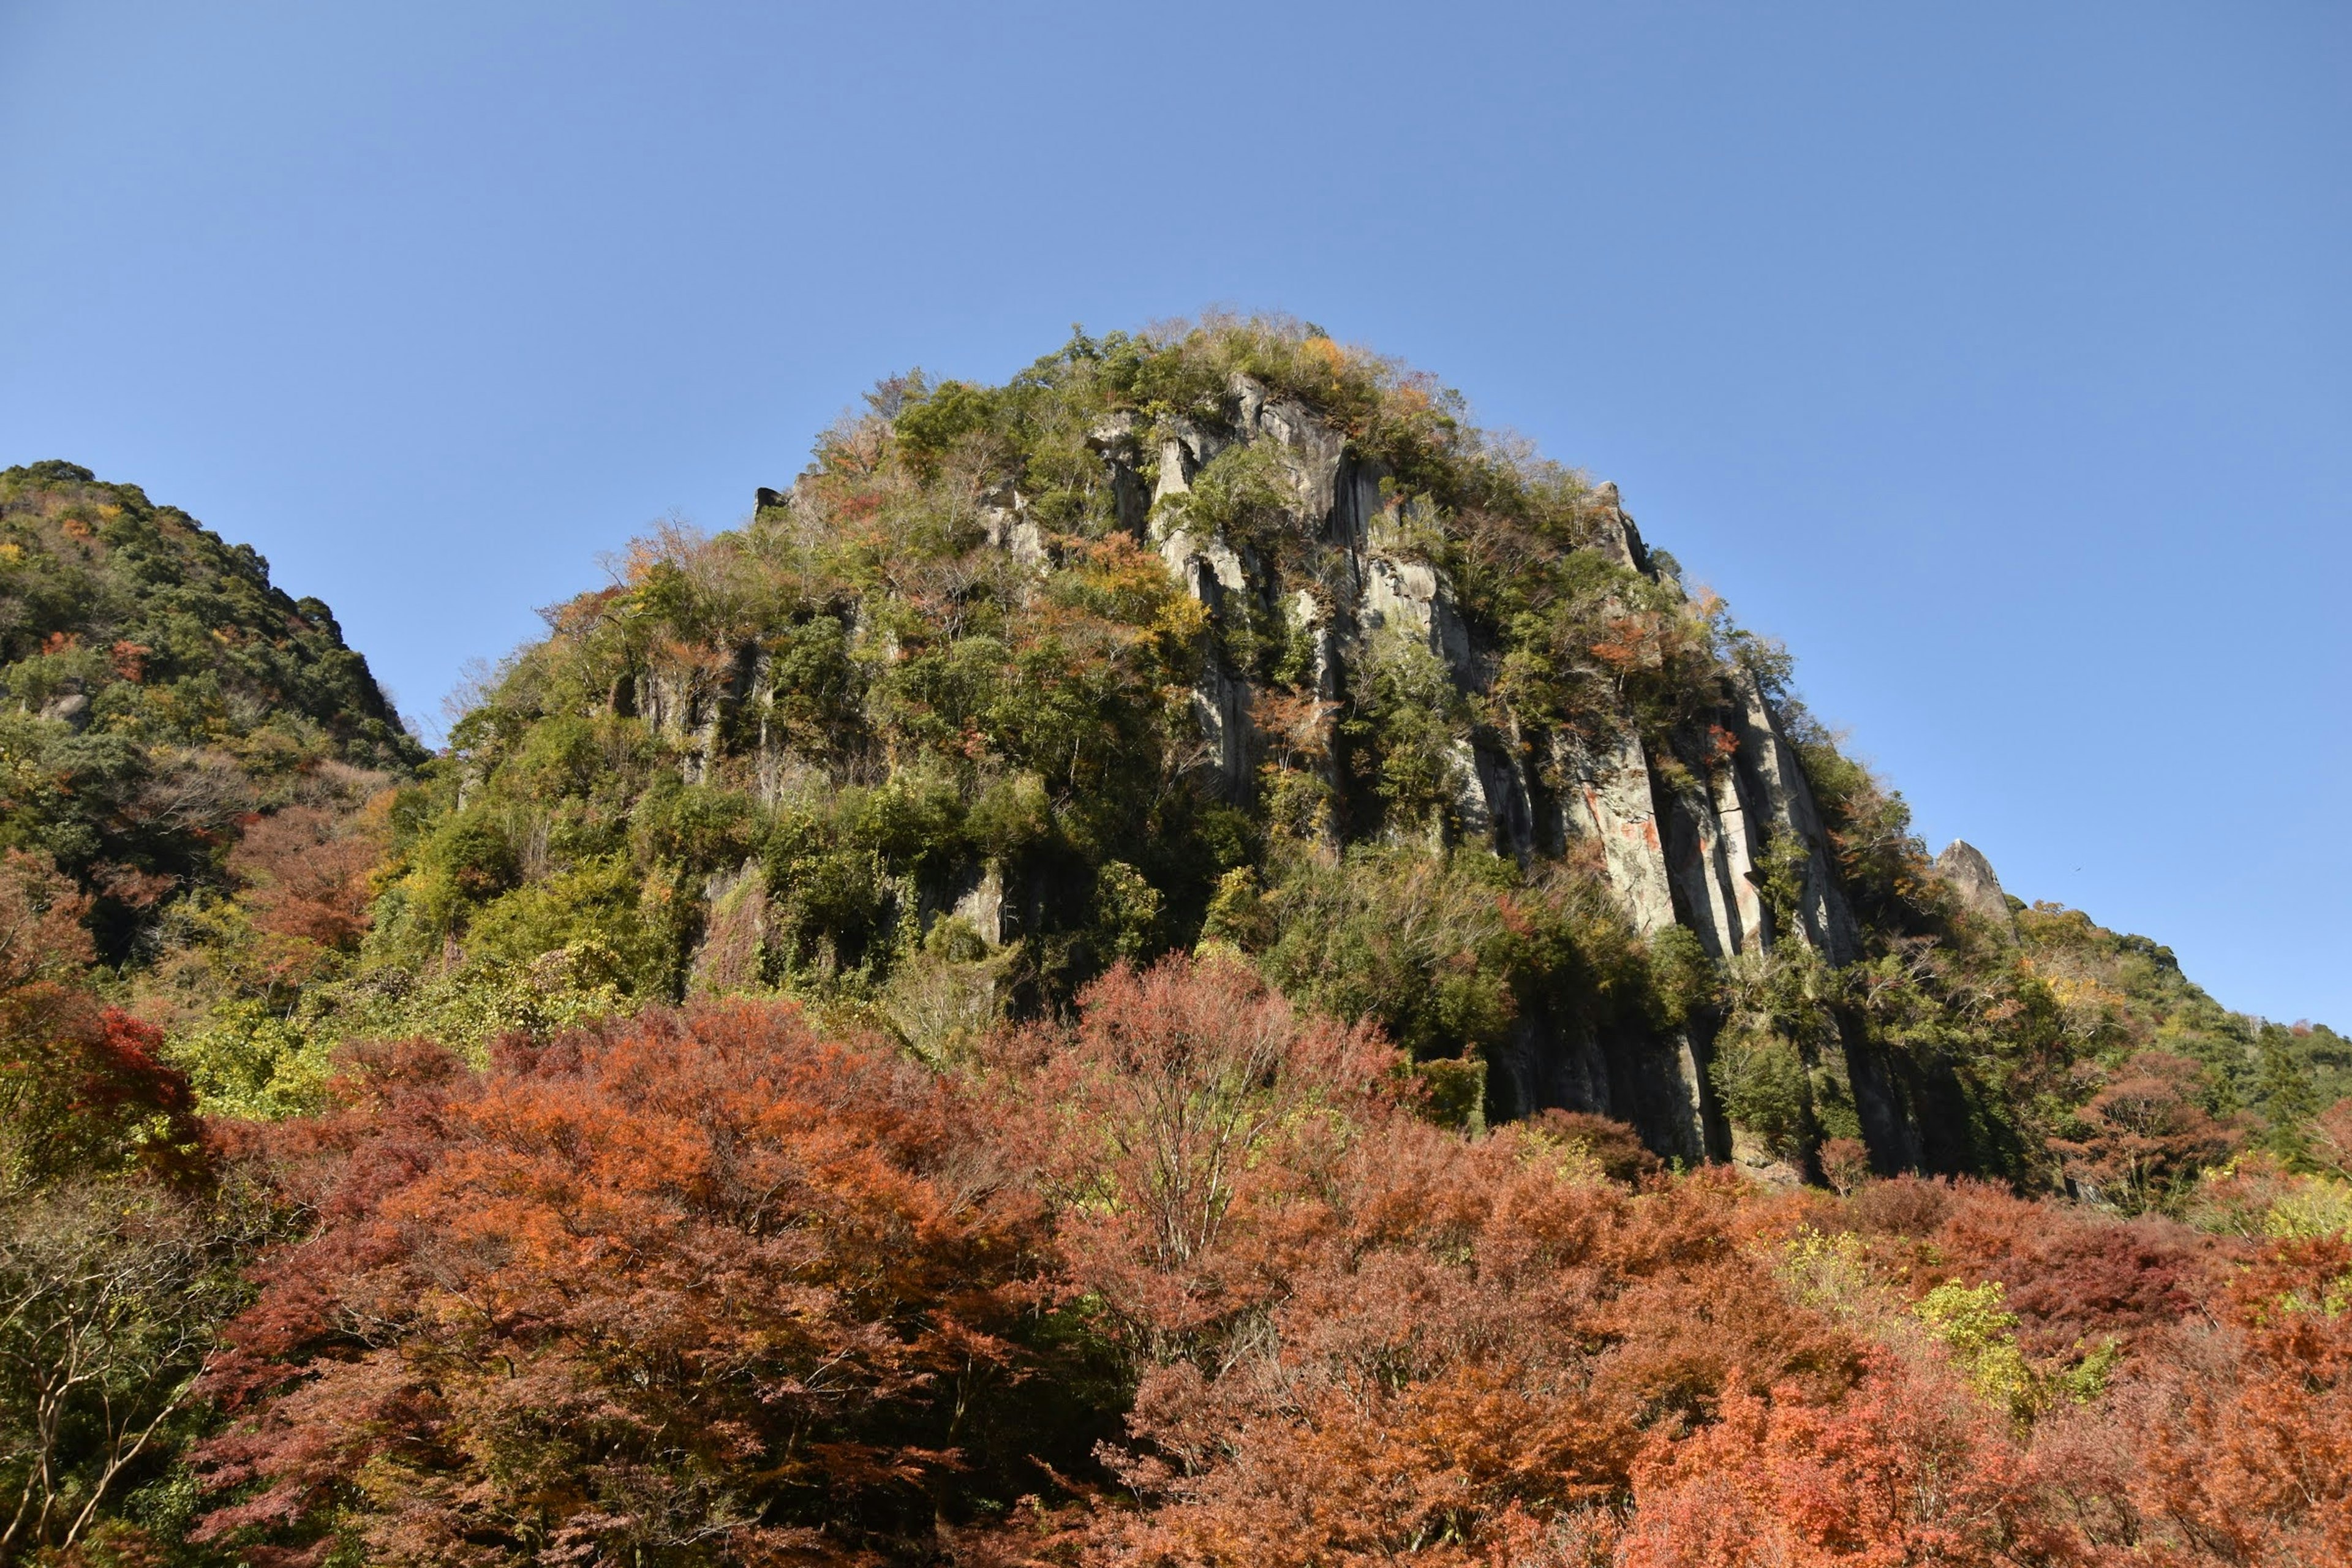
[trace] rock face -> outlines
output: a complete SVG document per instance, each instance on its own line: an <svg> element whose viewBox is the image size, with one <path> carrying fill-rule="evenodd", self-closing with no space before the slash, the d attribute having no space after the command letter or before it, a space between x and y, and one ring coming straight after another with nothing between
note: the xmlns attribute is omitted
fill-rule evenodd
<svg viewBox="0 0 2352 1568"><path fill-rule="evenodd" d="M2007 896L1989 859L1973 846L1956 838L1936 858L1935 868L1963 907L1997 932L2015 939L2015 919Z"/></svg>
<svg viewBox="0 0 2352 1568"><path fill-rule="evenodd" d="M1644 733L1631 709L1528 733L1492 698L1502 652L1465 611L1432 549L1436 520L1400 493L1391 475L1301 404L1237 376L1229 386L1223 418L1171 418L1149 426L1126 414L1088 432L1086 444L1104 466L1118 524L1157 554L1218 628L1277 628L1294 651L1287 686L1312 689L1320 743L1302 746L1291 716L1286 750L1335 759L1342 746L1337 719L1382 661L1404 658L1437 671L1454 699L1444 706L1442 837L1520 860L1581 858L1599 868L1635 932L1652 940L1679 925L1711 959L1730 963L1799 942L1835 967L1858 956L1860 939L1809 784L1768 693L1744 668L1724 673L1713 710L1665 734ZM1585 1024L1572 997L1527 1005L1487 1066L1495 1112L1518 1116L1553 1108L1596 1111L1633 1122L1656 1150L1695 1160L1729 1156L1729 1131L1715 1105L1708 1068L1717 1019L1698 1014L1673 1031ZM1260 728L1266 695L1250 670L1222 656L1208 662L1191 695L1206 782L1237 803L1251 798L1269 750ZM689 777L707 768L725 713L770 684L748 661L742 668L641 681L629 699L652 725L685 743ZM1609 483L1583 495L1584 545L1622 574L1623 594L1655 603L1686 602ZM1922 1141L1894 1069L1855 1039L1842 1066L1866 1135L1884 1166L1919 1163ZM985 500L984 533L1019 571L1044 571L1052 544L1010 488ZM991 875L952 894L952 910L992 943L1024 926L1023 897ZM792 498L761 490L761 510L790 506ZM761 784L773 790L763 722ZM1990 868L1966 850L1997 902Z"/></svg>
<svg viewBox="0 0 2352 1568"><path fill-rule="evenodd" d="M1465 719L1452 741L1453 820L1461 838L1525 860L1592 847L1632 924L1646 937L1678 923L1691 930L1710 956L1726 959L1794 940L1837 965L1855 957L1860 942L1806 779L1764 692L1746 675L1732 682L1714 727L1717 753L1695 770L1685 756L1656 754L1626 717L1612 733L1498 734ZM1469 706L1492 685L1492 656L1457 606L1447 576L1413 545L1423 521L1386 489L1387 472L1351 455L1343 440L1306 408L1237 379L1228 425L1181 424L1148 454L1130 426L1097 430L1091 444L1110 468L1121 514L1215 618L1284 607L1311 646L1319 695L1339 700L1384 644L1425 649ZM1694 1159L1727 1154L1729 1142L1706 1076L1712 1024L1701 1019L1667 1037L1602 1038L1571 1023L1567 1007L1522 1018L1508 1048L1490 1066L1498 1111L1521 1114L1552 1107L1596 1110L1634 1122L1656 1147ZM1273 458L1292 495L1281 524L1307 548L1280 570L1244 545L1195 526L1186 500L1219 457L1246 446ZM1213 668L1193 696L1220 786L1237 796L1250 787L1263 748L1253 726L1254 689L1238 671ZM1679 591L1659 570L1613 484L1591 492L1591 547L1619 567ZM1768 847L1794 866L1799 892L1786 930L1778 929L1761 891ZM1890 1096L1869 1087L1885 1077L1864 1062L1850 1073L1890 1147L1908 1147Z"/></svg>

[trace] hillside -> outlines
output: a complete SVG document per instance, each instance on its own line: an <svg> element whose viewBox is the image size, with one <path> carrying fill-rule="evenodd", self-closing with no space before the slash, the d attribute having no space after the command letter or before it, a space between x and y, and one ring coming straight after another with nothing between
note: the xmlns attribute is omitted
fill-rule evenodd
<svg viewBox="0 0 2352 1568"><path fill-rule="evenodd" d="M1987 1171L2058 1183L2052 1141L2108 1069L2147 1049L2195 1061L2206 1110L2253 1112L2279 1143L2352 1081L2344 1040L2229 1016L2180 976L2167 952L2053 909L2013 911L1989 871L1958 883L1927 858L1899 798L1843 753L1791 692L1789 660L1645 543L1614 489L1483 437L1434 382L1309 332L1250 321L1157 338L1079 338L1000 388L898 377L824 436L811 468L731 533L644 540L613 585L572 601L452 735L452 753L410 802L372 952L413 969L448 951L523 963L559 949L636 997L769 987L864 1010L934 1059L996 1017L1055 1008L1111 963L1206 945L1237 950L1297 999L1381 1026L1461 1113L1498 1121L1557 1106L1625 1120L1662 1155L1816 1163L1825 1140L1860 1141L1878 1170Z"/></svg>
<svg viewBox="0 0 2352 1568"><path fill-rule="evenodd" d="M662 532L635 545L611 584L557 608L427 763L320 603L272 588L263 562L141 494L56 462L0 475L0 707L10 790L0 834L85 894L109 992L160 1024L210 1107L275 1114L310 1102L342 1040L422 1031L480 1054L498 1037L697 994L783 991L943 1062L1000 1023L1054 1013L1112 964L1191 950L1235 953L1299 1002L1381 1027L1456 1121L1484 1125L1560 1108L1628 1121L1659 1154L1822 1177L1823 1160L2095 1186L2081 1114L2140 1058L2211 1142L2301 1157L2311 1117L2352 1089L2352 1047L2331 1029L2271 1025L2219 1007L2153 942L2011 898L1966 845L1930 860L1898 795L1849 759L1793 693L1790 661L1643 540L1615 489L1484 437L1430 378L1280 322L1223 322L1162 337L1077 338L1002 388L896 377L821 437L811 467L730 533Z"/></svg>
<svg viewBox="0 0 2352 1568"><path fill-rule="evenodd" d="M176 508L153 505L136 486L100 483L88 469L54 460L0 471L0 844L50 858L98 900L90 921L103 957L120 963L153 934L161 910L188 891L224 883L225 858L243 819L321 788L321 770L405 774L424 760L323 602L293 598L271 584L267 563L249 546L227 544Z"/></svg>

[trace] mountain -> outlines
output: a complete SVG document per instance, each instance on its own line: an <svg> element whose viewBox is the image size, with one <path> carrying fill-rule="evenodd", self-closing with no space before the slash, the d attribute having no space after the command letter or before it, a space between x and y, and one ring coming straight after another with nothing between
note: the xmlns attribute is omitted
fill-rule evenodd
<svg viewBox="0 0 2352 1568"><path fill-rule="evenodd" d="M1965 845L1930 860L1898 795L1846 756L1792 692L1790 661L1643 539L1616 489L1477 432L1456 395L1425 376L1286 323L1233 321L1153 336L1077 337L1002 387L894 377L822 437L807 471L715 538L672 528L637 544L614 584L550 612L551 636L519 652L404 805L370 953L415 973L448 961L565 964L638 998L777 987L877 1021L935 1060L1003 1016L1053 1012L1111 964L1192 948L1235 951L1297 999L1381 1026L1457 1117L1501 1121L1560 1107L1629 1121L1660 1155L1819 1170L1823 1145L1860 1143L1877 1170L1980 1171L2063 1184L2055 1140L2111 1069L2143 1051L2189 1062L2206 1112L2252 1115L2284 1150L2304 1117L2352 1083L2345 1040L2229 1015L2182 977L2168 951L2053 907L2019 905Z"/></svg>
<svg viewBox="0 0 2352 1568"><path fill-rule="evenodd" d="M92 921L103 957L119 962L155 931L156 911L181 892L223 881L223 860L241 817L292 800L325 768L405 773L425 759L323 602L293 598L271 584L267 563L247 545L228 545L177 508L153 505L137 486L102 483L79 466L51 460L0 471L0 844L52 858L98 898Z"/></svg>
<svg viewBox="0 0 2352 1568"><path fill-rule="evenodd" d="M140 492L56 461L0 473L0 841L54 866L93 902L86 920L121 999L163 1025L210 1105L275 1114L306 1101L342 1040L419 1031L483 1052L497 1037L698 993L780 990L877 1026L939 1061L1003 1021L1054 1014L1111 965L1191 949L1236 953L1298 1001L1382 1028L1448 1113L1467 1124L1570 1109L1629 1122L1659 1155L1822 1175L1822 1149L1860 1147L1877 1171L1981 1172L2063 1187L2079 1112L2135 1058L2163 1058L2176 1096L2291 1159L2311 1115L2352 1088L2352 1047L2331 1029L2267 1024L2219 1007L2157 943L2008 897L1984 857L1962 844L1930 860L1897 794L1844 754L1793 692L1790 660L1644 540L1616 489L1485 436L1433 379L1286 322L1225 321L1156 336L1079 337L1000 388L897 376L822 436L807 471L715 538L670 528L635 545L613 584L555 608L428 763L322 604L273 587L264 561Z"/></svg>

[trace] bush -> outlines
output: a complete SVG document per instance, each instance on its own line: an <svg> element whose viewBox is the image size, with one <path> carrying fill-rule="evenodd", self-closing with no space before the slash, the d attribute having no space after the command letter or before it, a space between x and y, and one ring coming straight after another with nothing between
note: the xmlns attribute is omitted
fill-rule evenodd
<svg viewBox="0 0 2352 1568"><path fill-rule="evenodd" d="M1797 1047L1783 1037L1767 1032L1728 1033L1717 1039L1709 1071L1726 1117L1735 1125L1754 1133L1769 1152L1786 1161L1801 1157L1811 1136L1810 1080Z"/></svg>

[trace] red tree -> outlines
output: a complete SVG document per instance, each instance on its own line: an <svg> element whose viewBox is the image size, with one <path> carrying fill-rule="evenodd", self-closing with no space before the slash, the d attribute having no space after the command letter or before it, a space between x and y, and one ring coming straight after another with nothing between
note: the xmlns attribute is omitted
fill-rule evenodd
<svg viewBox="0 0 2352 1568"><path fill-rule="evenodd" d="M1660 1440L1646 1453L1636 1475L1636 1509L1617 1560L1625 1568L2007 1568L2011 1564L2088 1562L2088 1553L2045 1517L2029 1467L1995 1415L1960 1389L1930 1374L1906 1372L1883 1354L1851 1397L1825 1406L1787 1387L1764 1399L1735 1388L1725 1398L1720 1420L1681 1442Z"/></svg>
<svg viewBox="0 0 2352 1568"><path fill-rule="evenodd" d="M2154 1561L2264 1565L2268 1568L2352 1561L2352 1238L2336 1237L2273 1243L2232 1279L2217 1306L2219 1323L2184 1325L2158 1355L2145 1360L2126 1415L2139 1454L2130 1478L2130 1494L2161 1548Z"/></svg>
<svg viewBox="0 0 2352 1568"><path fill-rule="evenodd" d="M1042 1092L1042 1155L1073 1293L1100 1302L1138 1379L1125 1443L1107 1446L1103 1461L1143 1507L1061 1517L1079 1560L1110 1563L1465 1563L1520 1550L1623 1496L1645 1435L1706 1415L1738 1364L1831 1397L1853 1380L1859 1353L1846 1335L1789 1302L1765 1261L1741 1244L1745 1186L1723 1175L1633 1190L1607 1174L1612 1161L1643 1174L1614 1128L1567 1118L1468 1142L1418 1117L1393 1054L1375 1037L1298 1016L1241 966L1174 961L1143 974L1118 973L1092 992L1076 1026L1030 1033L996 1065L1001 1081ZM993 1543L1015 1554L1044 1546L1017 1531Z"/></svg>
<svg viewBox="0 0 2352 1568"><path fill-rule="evenodd" d="M358 816L314 806L294 806L249 822L230 858L230 868L246 886L245 900L254 910L256 924L263 930L334 948L350 948L368 928L368 874L379 858L381 846Z"/></svg>
<svg viewBox="0 0 2352 1568"><path fill-rule="evenodd" d="M2150 1051L2137 1055L2114 1072L2077 1115L2083 1129L2080 1138L2053 1140L2071 1176L2126 1213L2137 1213L2160 1205L2201 1167L2220 1162L2236 1144L2243 1129L2215 1118L2202 1106L2203 1079L2196 1064L2178 1056Z"/></svg>
<svg viewBox="0 0 2352 1568"><path fill-rule="evenodd" d="M195 1140L192 1094L184 1074L160 1061L161 1031L90 995L82 979L94 950L81 921L91 901L45 860L12 848L0 858L0 1171L37 1179L73 1171L105 1171L136 1161L179 1170L192 1159Z"/></svg>
<svg viewBox="0 0 2352 1568"><path fill-rule="evenodd" d="M286 1194L322 1215L319 1233L264 1267L262 1298L230 1328L231 1359L213 1383L239 1422L203 1454L214 1485L237 1489L198 1533L244 1541L252 1561L315 1562L341 1536L385 1563L856 1560L862 1543L930 1531L933 1484L975 1457L957 1450L1022 1362L1014 1345L1038 1231L1036 1206L1010 1187L948 1088L877 1044L818 1040L793 1007L743 1005L613 1025L533 1052L509 1052L481 1076L424 1047L381 1049L354 1064L338 1116L286 1127L268 1146Z"/></svg>

